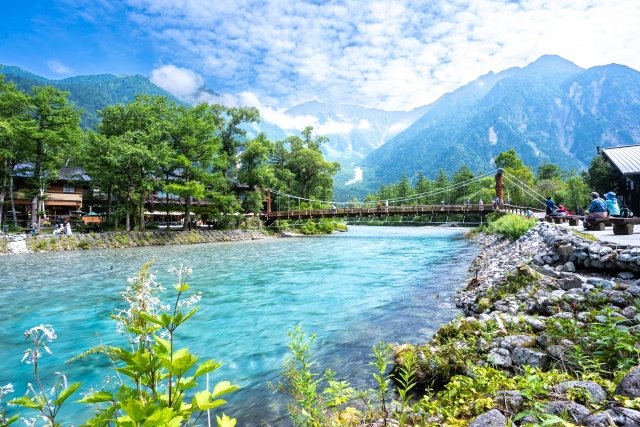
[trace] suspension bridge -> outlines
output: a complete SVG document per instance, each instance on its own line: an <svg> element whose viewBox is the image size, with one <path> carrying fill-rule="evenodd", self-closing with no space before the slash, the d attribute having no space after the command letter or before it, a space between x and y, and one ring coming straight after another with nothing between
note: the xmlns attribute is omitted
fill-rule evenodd
<svg viewBox="0 0 640 427"><path fill-rule="evenodd" d="M266 197L266 209L259 215L268 226L282 220L293 221L326 218L343 218L349 223L355 223L378 220L389 222L425 224L444 224L453 222L469 225L477 225L483 223L486 215L495 211L506 212L525 215L530 212L539 216L544 212L545 198L514 176L500 169L476 176L466 181L452 184L444 188L439 188L405 197L385 200L358 202L345 202L308 199L274 190L268 190ZM493 200L486 203L481 199L473 204L466 196L466 189L493 175L495 179ZM504 199L505 183L514 189L519 189L521 194L536 202L539 207L513 205ZM450 194L463 194L463 204L448 203ZM428 203L440 199L440 203Z"/></svg>

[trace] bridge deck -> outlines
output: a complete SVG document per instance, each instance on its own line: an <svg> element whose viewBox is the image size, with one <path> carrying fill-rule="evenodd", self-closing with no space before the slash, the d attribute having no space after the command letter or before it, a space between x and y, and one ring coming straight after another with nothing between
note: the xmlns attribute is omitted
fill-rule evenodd
<svg viewBox="0 0 640 427"><path fill-rule="evenodd" d="M270 221L285 219L304 219L327 218L342 218L372 216L409 215L453 215L457 214L470 215L484 215L498 209L496 209L491 205L467 204L469 205L422 205L400 206L362 207L330 209L316 209L289 211L280 211L262 212L260 216L264 219ZM530 208L510 205L504 205L498 210L525 215L523 214ZM533 211L541 211L537 209L530 209Z"/></svg>

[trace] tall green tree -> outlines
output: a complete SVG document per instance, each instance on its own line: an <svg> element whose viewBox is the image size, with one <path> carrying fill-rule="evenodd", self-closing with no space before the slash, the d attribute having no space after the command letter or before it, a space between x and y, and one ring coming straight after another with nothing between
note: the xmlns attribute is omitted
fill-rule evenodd
<svg viewBox="0 0 640 427"><path fill-rule="evenodd" d="M0 226L4 217L5 201L8 196L14 227L18 227L16 212L13 194L13 177L17 165L27 161L28 157L29 146L23 142L25 137L36 132L36 124L32 119L30 112L30 100L28 95L21 91L12 83L6 84L0 74Z"/></svg>
<svg viewBox="0 0 640 427"><path fill-rule="evenodd" d="M414 189L415 193L419 194L417 201L418 204L423 205L429 202L427 194L432 188L432 182L427 179L422 171L418 172L416 183Z"/></svg>
<svg viewBox="0 0 640 427"><path fill-rule="evenodd" d="M413 193L411 184L406 174L403 175L400 181L396 186L396 196L399 200L399 203L403 205L409 204L413 204L414 202L413 200L409 200L409 198Z"/></svg>
<svg viewBox="0 0 640 427"><path fill-rule="evenodd" d="M467 165L463 165L455 172L452 178L452 186L454 187L451 192L451 203L464 203L465 200L471 192L473 188L470 188L470 182L474 177L474 175Z"/></svg>
<svg viewBox="0 0 640 427"><path fill-rule="evenodd" d="M101 112L102 120L99 127L99 131L107 148L105 152L112 157L104 164L110 164L114 175L113 185L117 192L124 195L128 203L128 208L125 213L127 231L131 228L130 215L137 212L139 219L138 223L139 229L144 230L144 205L155 189L159 188L163 169L175 161L174 151L170 145L170 128L172 113L166 97L157 97L141 96L129 104L113 105L106 108ZM103 153L95 153L97 157Z"/></svg>
<svg viewBox="0 0 640 427"><path fill-rule="evenodd" d="M512 203L519 205L533 206L542 202L536 199L529 189L533 188L534 184L534 176L532 170L524 164L514 149L512 149L499 153L495 160L496 167L504 170L505 174L505 194L509 194Z"/></svg>
<svg viewBox="0 0 640 427"><path fill-rule="evenodd" d="M246 124L259 122L260 117L259 112L255 107L229 107L221 105L215 105L211 107L217 118L217 130L221 145L223 157L226 165L225 170L227 177L231 179L235 178L237 158L238 153L246 141L246 131L242 126Z"/></svg>
<svg viewBox="0 0 640 427"><path fill-rule="evenodd" d="M287 160L286 167L292 174L291 191L295 194L307 200L325 193L326 197L326 191L333 188L333 177L340 168L339 163L325 160L320 148L322 144L326 141L326 138L321 136L313 138L312 133L313 127L308 127L302 132L303 138L296 136L292 136L287 139L290 149Z"/></svg>
<svg viewBox="0 0 640 427"><path fill-rule="evenodd" d="M278 187L278 181L271 160L275 150L274 144L267 139L265 135L261 133L254 139L249 142L240 157L239 174L239 181L249 188L242 206L246 211L257 213L262 209L262 195L264 190Z"/></svg>
<svg viewBox="0 0 640 427"><path fill-rule="evenodd" d="M603 193L610 191L619 192L619 184L622 180L622 176L618 170L611 165L611 163L606 160L603 155L599 154L592 159L589 167L584 176L586 182L592 191L596 191Z"/></svg>
<svg viewBox="0 0 640 427"><path fill-rule="evenodd" d="M443 202L448 203L450 196L450 192L447 190L450 184L449 179L444 169L440 169L434 183L435 189L437 193L434 196L434 202L439 204L442 200Z"/></svg>
<svg viewBox="0 0 640 427"><path fill-rule="evenodd" d="M44 210L45 191L52 179L56 177L59 170L72 155L74 150L78 147L82 137L82 132L79 126L80 121L79 112L67 99L68 93L49 86L34 87L29 99L30 109L29 113L34 124L30 132L23 135L23 140L29 149L28 158L30 163L31 177L28 181L32 197L31 222L39 223L38 212Z"/></svg>
<svg viewBox="0 0 640 427"><path fill-rule="evenodd" d="M171 150L168 164L170 169L165 169L165 176L169 178L165 183L165 191L180 196L184 201L184 219L183 228L188 229L190 224L192 200L204 198L206 191L205 183L207 175L214 173L214 159L221 146L220 139L215 133L217 122L217 117L208 104L203 103L197 106L189 107L178 105L169 105L170 120L168 124L169 134L168 143Z"/></svg>

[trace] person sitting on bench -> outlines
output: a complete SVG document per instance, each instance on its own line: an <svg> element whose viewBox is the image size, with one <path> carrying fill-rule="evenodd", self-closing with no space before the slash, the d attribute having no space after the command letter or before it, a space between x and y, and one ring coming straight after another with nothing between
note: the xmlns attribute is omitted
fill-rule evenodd
<svg viewBox="0 0 640 427"><path fill-rule="evenodd" d="M583 221L585 230L590 228L595 222L591 220L598 218L604 218L608 217L607 209L604 200L602 200L597 192L592 192L590 195L592 200L587 212Z"/></svg>
<svg viewBox="0 0 640 427"><path fill-rule="evenodd" d="M606 201L605 199L605 201L609 216L618 217L620 216L620 209L617 201L616 194L613 192L609 192L605 194Z"/></svg>

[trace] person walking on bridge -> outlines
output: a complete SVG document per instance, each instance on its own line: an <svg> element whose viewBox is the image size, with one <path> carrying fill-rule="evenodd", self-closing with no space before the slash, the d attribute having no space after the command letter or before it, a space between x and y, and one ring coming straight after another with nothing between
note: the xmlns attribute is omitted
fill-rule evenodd
<svg viewBox="0 0 640 427"><path fill-rule="evenodd" d="M584 228L587 229L594 224L593 219L600 218L604 218L608 216L606 205L604 201L599 197L599 193L595 192L591 192L590 196L592 200L584 219Z"/></svg>

